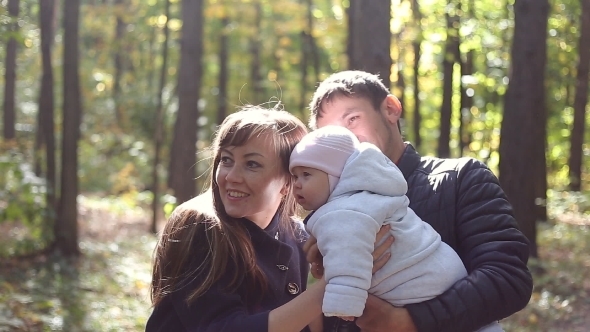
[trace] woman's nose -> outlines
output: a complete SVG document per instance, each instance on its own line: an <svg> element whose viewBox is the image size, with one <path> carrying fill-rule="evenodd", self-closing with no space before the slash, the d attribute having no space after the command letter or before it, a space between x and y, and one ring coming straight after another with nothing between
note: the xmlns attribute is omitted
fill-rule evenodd
<svg viewBox="0 0 590 332"><path fill-rule="evenodd" d="M231 182L240 182L242 179L241 170L240 172L239 167L231 167L231 169L229 169L227 174L226 177L226 181Z"/></svg>

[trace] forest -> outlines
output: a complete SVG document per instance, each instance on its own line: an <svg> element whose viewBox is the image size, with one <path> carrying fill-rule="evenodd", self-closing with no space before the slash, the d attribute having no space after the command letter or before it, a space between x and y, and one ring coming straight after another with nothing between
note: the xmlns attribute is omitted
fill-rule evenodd
<svg viewBox="0 0 590 332"><path fill-rule="evenodd" d="M211 139L221 121L244 105L280 106L306 123L309 116L308 104L317 84L334 72L356 68L377 74L403 105L402 134L422 155L444 157L473 157L487 164L497 177L513 207L520 228L531 242L529 265L536 284L528 307L501 322L506 331L586 331L590 329L590 282L586 276L590 263L590 131L586 129L590 118L590 0L150 0L0 0L0 98L2 105L0 148L0 331L143 331L151 309L149 297L153 251L161 228L174 207L199 193L206 183Z"/></svg>

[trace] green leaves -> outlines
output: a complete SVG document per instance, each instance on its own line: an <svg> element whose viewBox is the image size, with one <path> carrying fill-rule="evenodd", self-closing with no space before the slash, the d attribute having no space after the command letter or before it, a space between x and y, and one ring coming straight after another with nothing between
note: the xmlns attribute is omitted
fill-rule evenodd
<svg viewBox="0 0 590 332"><path fill-rule="evenodd" d="M51 242L52 238L51 226L45 220L48 212L45 208L45 195L46 188L44 179L38 177L33 173L31 165L26 162L20 153L10 150L0 155L0 258L26 253L43 248Z"/></svg>

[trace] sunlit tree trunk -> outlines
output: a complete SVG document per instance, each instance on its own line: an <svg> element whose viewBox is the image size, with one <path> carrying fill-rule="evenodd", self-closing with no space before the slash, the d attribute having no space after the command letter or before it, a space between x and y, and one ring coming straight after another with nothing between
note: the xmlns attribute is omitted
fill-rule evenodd
<svg viewBox="0 0 590 332"><path fill-rule="evenodd" d="M152 220L150 230L153 234L157 232L157 223L160 213L160 207L159 203L160 197L160 181L159 172L161 160L161 152L164 139L165 118L163 108L163 92L166 85L168 54L169 28L168 23L170 19L170 0L165 0L165 12L166 22L163 28L164 40L162 47L162 65L160 73L160 80L155 117L155 149L154 162L152 172L153 185L152 186L153 197L152 204Z"/></svg>
<svg viewBox="0 0 590 332"><path fill-rule="evenodd" d="M115 118L116 122L115 126L124 128L125 127L121 109L121 82L124 70L123 65L123 53L125 52L123 46L124 43L123 38L125 31L126 25L123 19L125 9L126 11L124 0L115 0L114 4L115 8L114 8L116 20L115 32L114 49L115 52L113 62L114 60L114 71L112 96L114 103Z"/></svg>
<svg viewBox="0 0 590 332"><path fill-rule="evenodd" d="M443 96L440 114L440 123L438 144L437 155L442 158L450 157L450 146L449 148L450 139L452 110L452 99L454 91L453 87L454 79L454 65L456 61L456 50L458 49L459 37L459 17L455 11L457 10L453 2L449 1L445 15L447 24L447 36L443 60L442 64L443 68Z"/></svg>
<svg viewBox="0 0 590 332"><path fill-rule="evenodd" d="M16 70L17 64L16 65L17 42L17 35L19 30L17 22L19 14L20 0L8 0L8 12L12 21L9 26L9 30L11 34L7 39L6 52L6 56L4 65L5 69L5 74L4 81L5 83L3 109L4 107L3 128L3 136L5 140L11 140L16 138L15 125L16 120L15 103Z"/></svg>
<svg viewBox="0 0 590 332"><path fill-rule="evenodd" d="M221 18L221 27L219 43L219 64L220 68L218 82L219 87L218 101L217 124L221 124L227 115L228 93L228 87L229 75L228 68L229 46L229 34L228 30L229 22L229 18L227 14Z"/></svg>
<svg viewBox="0 0 590 332"><path fill-rule="evenodd" d="M314 72L314 86L319 83L320 79L320 60L318 46L313 34L314 28L313 5L313 0L305 0L306 4L307 12L307 21L308 39L310 55Z"/></svg>
<svg viewBox="0 0 590 332"><path fill-rule="evenodd" d="M461 44L460 35L456 47L456 58L460 65L461 78L459 83L461 99L460 103L459 122L458 145L459 143L459 156L463 156L465 149L469 146L471 139L471 134L469 130L471 115L470 111L473 105L473 94L470 93L464 82L464 78L473 74L473 66L474 50L472 49L468 51L463 59L460 48ZM470 0L468 4L468 18L472 20L476 20L475 13L475 1ZM467 39L468 35L464 38Z"/></svg>
<svg viewBox="0 0 590 332"><path fill-rule="evenodd" d="M307 84L308 76L308 67L309 45L309 37L306 31L302 31L300 34L301 42L301 49L300 70L301 74L300 89L299 106L299 110L304 110L307 103L307 92L308 82Z"/></svg>
<svg viewBox="0 0 590 332"><path fill-rule="evenodd" d="M471 109L473 105L473 94L469 94L468 91L463 82L461 82L461 104L459 116L460 121L459 134L459 148L460 156L463 156L465 149L469 147L471 140L470 124L471 122ZM463 78L473 74L473 65L474 51L470 50L466 55L464 61L461 61L461 77Z"/></svg>
<svg viewBox="0 0 590 332"><path fill-rule="evenodd" d="M390 53L391 45L391 32L390 28L391 14L391 1L373 0L350 0L350 5L348 11L349 32L347 49L349 61L349 68L354 69L363 70L374 74L378 74L387 88L391 88L391 73L392 61Z"/></svg>
<svg viewBox="0 0 590 332"><path fill-rule="evenodd" d="M421 120L420 108L421 104L419 79L420 75L419 71L421 55L421 44L423 37L421 22L422 16L418 0L412 0L412 7L414 23L416 25L417 35L412 44L414 55L414 59L413 70L414 74L413 78L414 90L413 96L414 100L413 127L414 135L414 144L417 150L419 149L422 143L422 139L420 134Z"/></svg>
<svg viewBox="0 0 590 332"><path fill-rule="evenodd" d="M55 0L40 0L39 5L40 11L39 16L41 35L42 72L38 112L39 112L37 130L43 138L46 164L45 177L47 181L46 203L48 212L47 215L47 220L50 225L53 225L55 221L56 205L56 174L55 151L54 107L54 85L52 62L53 28L53 22L55 6ZM38 154L43 150L41 149Z"/></svg>
<svg viewBox="0 0 590 332"><path fill-rule="evenodd" d="M56 248L63 254L67 256L75 256L79 255L77 215L78 209L77 198L79 189L78 182L78 141L80 137L80 126L82 110L82 106L79 76L79 24L80 0L64 0L64 9L63 24L64 28L63 71L63 122L61 176L61 192L58 216L55 224Z"/></svg>
<svg viewBox="0 0 590 332"><path fill-rule="evenodd" d="M403 70L405 65L405 49L402 44L402 39L403 31L397 34L395 38L397 46L398 53L398 57L395 64L396 69L397 73L397 77L396 86L398 90L397 96L403 108L405 107L406 103L405 93L406 87L405 79ZM404 112L402 112L402 117L404 117Z"/></svg>
<svg viewBox="0 0 590 332"><path fill-rule="evenodd" d="M253 87L253 103L258 104L262 102L263 97L263 89L261 72L262 68L261 59L261 43L262 21L262 6L259 0L257 0L254 5L255 10L254 21L255 31L250 45L251 63L251 70L250 77Z"/></svg>
<svg viewBox="0 0 590 332"><path fill-rule="evenodd" d="M573 127L571 135L570 149L569 170L570 190L577 191L581 191L581 186L583 147L585 132L585 115L588 102L589 86L590 56L590 0L581 0L582 9L580 34L578 47L579 57L577 68L576 89L574 103L574 118Z"/></svg>
<svg viewBox="0 0 590 332"><path fill-rule="evenodd" d="M310 88L315 86L320 81L320 61L318 47L313 34L314 28L313 5L313 0L302 0L302 5L304 5L306 9L306 26L300 35L301 41L301 60L300 64L301 72L301 83L299 103L299 109L302 113L302 118L307 118L308 115L304 111L306 108L309 101L308 95ZM314 73L312 85L309 81L310 66L313 70Z"/></svg>
<svg viewBox="0 0 590 332"><path fill-rule="evenodd" d="M182 0L182 32L180 52L180 63L178 71L178 109L171 150L169 173L169 185L173 190L178 204L188 200L196 194L196 150L199 110L198 105L202 75L203 33L203 0Z"/></svg>
<svg viewBox="0 0 590 332"><path fill-rule="evenodd" d="M543 160L538 160L538 153L534 147L543 141L537 118L543 116L539 112L546 112L544 83L547 46L547 30L549 7L548 0L516 0L514 5L515 17L515 24L511 55L512 61L512 68L510 80L505 98L505 106L501 130L499 171L501 184L514 208L514 215L521 229L530 241L530 254L537 258L535 200L535 187L534 182L539 168L545 168Z"/></svg>

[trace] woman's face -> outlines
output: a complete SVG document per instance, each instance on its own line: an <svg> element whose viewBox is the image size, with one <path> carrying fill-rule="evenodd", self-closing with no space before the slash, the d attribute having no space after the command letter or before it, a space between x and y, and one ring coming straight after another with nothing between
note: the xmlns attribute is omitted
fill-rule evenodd
<svg viewBox="0 0 590 332"><path fill-rule="evenodd" d="M258 137L254 137L241 146L231 146L220 149L220 159L216 174L216 180L218 184L220 196L225 209L229 216L236 218L247 218L262 228L266 228L277 210L283 197L287 192L287 172L283 169L281 161L272 144L272 137L268 135L259 135Z"/></svg>

